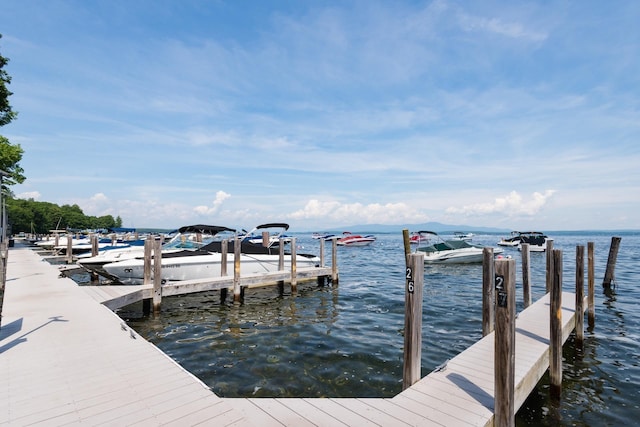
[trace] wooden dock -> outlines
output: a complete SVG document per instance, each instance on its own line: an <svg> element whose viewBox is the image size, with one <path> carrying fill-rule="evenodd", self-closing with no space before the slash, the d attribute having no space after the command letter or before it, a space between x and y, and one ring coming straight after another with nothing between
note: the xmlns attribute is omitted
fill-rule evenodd
<svg viewBox="0 0 640 427"><path fill-rule="evenodd" d="M114 310L139 301L152 298L153 284L148 285L110 285L82 286L96 301ZM170 282L162 285L162 296L166 297L192 293L226 289L232 291L234 287L234 276L222 276L205 279L189 280L177 282ZM251 288L269 286L289 280L292 273L285 271L273 272L242 276L239 280L239 285L243 288ZM331 277L332 268L328 267L297 269L296 274L297 280L302 281L313 280L324 277Z"/></svg>
<svg viewBox="0 0 640 427"><path fill-rule="evenodd" d="M123 299L114 286L108 291L77 285L71 279L59 277L58 270L29 249L11 248L9 258L0 334L0 373L3 385L0 415L0 425L145 425L290 426L417 426L484 426L493 424L494 392L494 337L492 332L452 359L439 372L433 372L393 398L222 398L215 395L207 386L133 331L104 304ZM519 314L516 323L516 411L549 367L549 329L550 308L548 294ZM565 292L562 296L562 319L563 343L575 326L574 294ZM141 287L135 290L144 297L149 290Z"/></svg>

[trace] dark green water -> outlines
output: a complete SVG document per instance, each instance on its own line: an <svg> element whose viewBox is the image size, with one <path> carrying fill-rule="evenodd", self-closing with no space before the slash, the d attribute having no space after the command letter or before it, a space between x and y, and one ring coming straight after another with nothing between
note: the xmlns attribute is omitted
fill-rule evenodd
<svg viewBox="0 0 640 427"><path fill-rule="evenodd" d="M244 304L222 303L217 292L163 299L161 315L143 317L141 304L130 306L118 313L137 331L205 382L221 397L390 397L401 391L402 378L404 307L404 258L401 233L378 235L378 240L370 247L340 247L338 255L340 285L319 287L314 283L299 285L297 294L292 295L287 287L281 296L275 288L247 290ZM622 239L616 267L616 291L605 295L601 286L613 233L559 233L553 235L555 248L564 250L563 288L572 291L575 281L575 246L595 242L596 253L596 328L585 333L584 349L576 351L572 337L564 346L563 392L560 402L549 399L547 376L543 379L517 414L517 425L579 426L636 425L640 417L640 313L637 303L640 297L640 233L617 233ZM481 338L482 266L425 266L422 365L423 376ZM534 301L545 293L545 254L531 253L531 263ZM305 235L298 235L298 244L305 252L318 253L318 242ZM495 245L500 235L474 236L474 243ZM505 254L515 257L520 270L520 253L507 247ZM517 293L518 310L522 309L522 295ZM521 277L517 277L518 293L521 289Z"/></svg>

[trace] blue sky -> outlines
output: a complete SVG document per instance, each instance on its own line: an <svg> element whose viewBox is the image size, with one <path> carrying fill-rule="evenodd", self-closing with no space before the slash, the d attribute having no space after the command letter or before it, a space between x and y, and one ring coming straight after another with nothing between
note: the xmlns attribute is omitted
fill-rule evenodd
<svg viewBox="0 0 640 427"><path fill-rule="evenodd" d="M26 151L21 163L28 180L12 189L17 196L61 204L78 204L87 215L120 215L125 226L172 228L196 222L246 228L269 221L289 222L293 231L319 231L357 224L416 224L430 221L514 229L559 230L640 228L640 1L530 1L258 1L152 0L68 1L4 0L0 8L0 53L11 60L5 69L12 77L10 101L19 118L0 130L1 134Z"/></svg>

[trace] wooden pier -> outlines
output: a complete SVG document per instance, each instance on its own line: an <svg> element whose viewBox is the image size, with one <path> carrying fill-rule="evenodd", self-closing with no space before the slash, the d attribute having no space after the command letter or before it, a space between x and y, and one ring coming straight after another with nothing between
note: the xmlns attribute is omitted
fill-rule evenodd
<svg viewBox="0 0 640 427"><path fill-rule="evenodd" d="M490 333L442 366L392 398L222 398L215 395L207 386L133 331L107 307L125 303L126 298L147 298L151 291L148 285L134 290L134 297L115 287L78 286L71 279L58 277L60 272L29 249L12 248L9 257L0 336L0 374L4 385L0 402L0 425L137 425L298 426L346 426L391 425L450 426L455 425L482 426L494 424L494 332ZM550 303L548 294L519 313L516 323L515 360L516 411L549 367L550 319ZM561 305L562 339L563 343L575 327L574 293L563 292ZM211 286L229 286L211 282Z"/></svg>

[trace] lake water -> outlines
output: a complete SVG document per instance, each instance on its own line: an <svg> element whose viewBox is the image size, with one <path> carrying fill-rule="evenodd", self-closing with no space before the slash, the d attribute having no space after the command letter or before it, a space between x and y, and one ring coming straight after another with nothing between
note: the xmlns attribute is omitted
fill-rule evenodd
<svg viewBox="0 0 640 427"><path fill-rule="evenodd" d="M218 291L163 299L160 316L143 315L141 303L119 310L119 315L142 336L154 344L211 387L216 394L225 397L392 397L402 390L404 306L404 252L401 234L378 234L378 240L369 247L338 247L339 284L320 287L314 282L300 284L294 295L286 285L284 294L279 294L276 287L246 290L244 304L234 304L231 297L221 304ZM548 374L543 379L517 414L517 425L579 426L636 425L640 417L640 313L637 302L640 297L640 233L553 233L554 249L563 249L563 290L575 290L575 245L585 245L589 242L595 243L596 323L594 330L586 331L583 351L575 351L573 337L563 347L563 389L560 401L550 400ZM425 266L423 315L422 376L481 338L482 270L480 265L455 266ZM601 286L613 235L622 237L615 270L615 291L605 294ZM535 301L545 293L545 253L531 253L532 295ZM307 234L297 236L298 252L319 253L319 243ZM520 253L515 249L505 248L505 254L516 258L518 311L522 310ZM501 236L497 235L474 235L474 243L495 245ZM86 283L86 277L74 277L79 283ZM327 259L331 261L330 248L327 244Z"/></svg>

